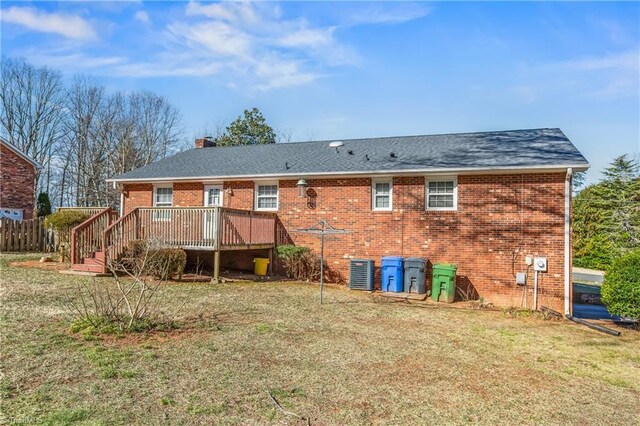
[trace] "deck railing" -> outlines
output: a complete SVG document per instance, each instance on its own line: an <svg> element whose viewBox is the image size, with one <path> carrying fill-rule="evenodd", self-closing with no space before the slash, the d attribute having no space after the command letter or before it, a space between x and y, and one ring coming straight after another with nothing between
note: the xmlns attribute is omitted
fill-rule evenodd
<svg viewBox="0 0 640 426"><path fill-rule="evenodd" d="M212 249L217 248L217 231L219 220L220 208L212 207L181 207L177 208L138 208L139 232L138 238L154 241L161 245L172 246L205 248Z"/></svg>
<svg viewBox="0 0 640 426"><path fill-rule="evenodd" d="M129 241L138 239L138 212L137 209L121 217L103 231L103 243L102 250L105 256L105 266L111 260L118 259L128 245Z"/></svg>
<svg viewBox="0 0 640 426"><path fill-rule="evenodd" d="M103 248L107 261L117 259L121 256L131 240L147 240L161 246L211 250L217 251L227 249L250 248L254 246L267 246L275 244L276 217L275 213L249 211L219 207L149 207L135 209L115 222L104 230L102 240L104 244Z"/></svg>
<svg viewBox="0 0 640 426"><path fill-rule="evenodd" d="M275 240L275 214L266 212L260 212L221 208L221 227L220 240L222 248L229 248L243 246L269 244L274 244Z"/></svg>
<svg viewBox="0 0 640 426"><path fill-rule="evenodd" d="M89 256L94 252L101 250L103 246L103 231L110 226L112 222L116 220L118 214L110 208L104 208L82 223L73 228L71 232L71 251L70 255L72 264L80 264L84 258Z"/></svg>

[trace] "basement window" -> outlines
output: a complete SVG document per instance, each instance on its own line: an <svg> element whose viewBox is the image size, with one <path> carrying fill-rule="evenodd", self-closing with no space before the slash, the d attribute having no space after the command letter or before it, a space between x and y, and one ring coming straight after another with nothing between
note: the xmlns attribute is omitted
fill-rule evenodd
<svg viewBox="0 0 640 426"><path fill-rule="evenodd" d="M278 211L278 182L262 182L256 184L255 199L255 206L256 210L269 211Z"/></svg>
<svg viewBox="0 0 640 426"><path fill-rule="evenodd" d="M392 179L387 179L383 180L372 180L372 209L375 211L392 211Z"/></svg>
<svg viewBox="0 0 640 426"><path fill-rule="evenodd" d="M425 190L426 188L426 210L431 210L452 211L457 210L457 177L428 177L426 180Z"/></svg>
<svg viewBox="0 0 640 426"><path fill-rule="evenodd" d="M23 209L5 208L0 208L0 218L6 218L18 221L22 221L23 219Z"/></svg>

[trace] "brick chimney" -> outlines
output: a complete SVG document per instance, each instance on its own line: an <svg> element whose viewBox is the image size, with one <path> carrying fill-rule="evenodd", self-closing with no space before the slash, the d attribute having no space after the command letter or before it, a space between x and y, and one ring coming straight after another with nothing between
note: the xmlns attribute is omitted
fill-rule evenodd
<svg viewBox="0 0 640 426"><path fill-rule="evenodd" d="M204 136L204 137L196 139L195 144L195 148L205 148L214 147L217 145L211 136Z"/></svg>

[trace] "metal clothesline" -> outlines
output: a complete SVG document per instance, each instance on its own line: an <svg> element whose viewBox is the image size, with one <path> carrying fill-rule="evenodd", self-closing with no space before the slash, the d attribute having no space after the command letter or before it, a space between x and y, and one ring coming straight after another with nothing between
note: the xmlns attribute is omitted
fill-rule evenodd
<svg viewBox="0 0 640 426"><path fill-rule="evenodd" d="M350 233L352 231L341 229L337 229L335 228L325 220L320 220L317 224L309 228L296 229L295 232L319 235L321 239L320 260L321 260L320 267L320 304L323 304L323 295L324 273L324 245L325 235L344 234Z"/></svg>

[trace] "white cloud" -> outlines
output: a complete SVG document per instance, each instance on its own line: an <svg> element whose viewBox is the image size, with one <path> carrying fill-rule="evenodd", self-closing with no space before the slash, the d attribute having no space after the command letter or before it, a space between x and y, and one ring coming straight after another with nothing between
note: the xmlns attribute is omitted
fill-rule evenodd
<svg viewBox="0 0 640 426"><path fill-rule="evenodd" d="M587 71L611 69L625 70L637 72L640 71L640 51L636 50L631 50L631 51L615 53L599 57L595 57L583 58L565 62L559 65L569 68L582 71Z"/></svg>
<svg viewBox="0 0 640 426"><path fill-rule="evenodd" d="M302 85L311 83L317 79L319 75L309 72L305 72L301 70L300 63L295 61L288 61L281 58L274 57L264 59L256 64L255 69L255 74L267 82L258 85L256 89L263 90L276 89Z"/></svg>
<svg viewBox="0 0 640 426"><path fill-rule="evenodd" d="M53 51L54 52L38 52L30 54L27 53L30 61L37 65L44 65L49 66L66 71L76 71L80 68L85 69L102 69L106 67L112 67L127 63L127 58L118 56L89 56L79 53L66 54Z"/></svg>
<svg viewBox="0 0 640 426"><path fill-rule="evenodd" d="M391 7L377 3L368 4L364 3L358 3L356 11L348 15L346 19L349 25L382 24L395 24L407 22L427 16L431 12L431 8L422 5L408 4L397 4Z"/></svg>
<svg viewBox="0 0 640 426"><path fill-rule="evenodd" d="M333 33L336 27L331 27L329 28L301 29L285 35L279 39L279 44L288 47L306 47L315 48L332 44L334 42L333 37Z"/></svg>
<svg viewBox="0 0 640 426"><path fill-rule="evenodd" d="M581 58L557 64L551 68L557 71L571 73L573 80L583 76L588 78L589 84L588 90L584 91L585 95L598 98L614 98L636 96L640 87L640 50L634 49L627 51L607 54L602 56Z"/></svg>
<svg viewBox="0 0 640 426"><path fill-rule="evenodd" d="M174 39L183 40L192 47L199 48L204 48L210 53L228 56L246 57L249 53L251 49L251 41L249 35L226 23L218 21L212 21L195 24L182 23L170 25L168 29L169 33L173 35Z"/></svg>
<svg viewBox="0 0 640 426"><path fill-rule="evenodd" d="M140 10L135 13L134 18L136 20L145 24L150 24L151 22L149 15L146 11Z"/></svg>
<svg viewBox="0 0 640 426"><path fill-rule="evenodd" d="M229 22L242 22L250 24L258 22L260 18L257 14L254 5L248 2L231 2L215 3L204 5L195 1L189 1L186 8L185 13L188 16L205 16L211 18L225 20Z"/></svg>
<svg viewBox="0 0 640 426"><path fill-rule="evenodd" d="M145 51L136 57L134 52L129 58L100 56L93 51L77 52L72 47L58 48L54 55L50 50L46 53L59 68L76 70L89 69L95 73L133 77L182 76L195 77L220 76L229 86L246 92L279 89L309 84L329 74L337 67L358 66L360 58L357 51L339 38L340 30L353 25L400 22L426 15L427 9L410 5L374 6L356 9L357 17L350 16L347 20L335 18L339 22L318 24L312 21L313 16L291 15L290 10L283 11L280 5L267 2L237 2L201 3L193 0L183 6L184 15L174 14L164 26L162 31L151 34L152 39L139 39L137 45L145 45ZM132 18L146 24L151 23L150 15L138 6ZM34 52L41 60L45 57L39 52Z"/></svg>
<svg viewBox="0 0 640 426"><path fill-rule="evenodd" d="M3 9L0 17L3 22L11 23L23 26L34 31L59 34L68 38L83 40L92 40L97 38L97 34L90 24L80 16L55 13L50 13L39 11L35 8L31 7L21 7L16 6Z"/></svg>
<svg viewBox="0 0 640 426"><path fill-rule="evenodd" d="M190 1L185 8L186 19L172 23L167 27L167 31L176 49L186 49L191 53L191 63L205 62L219 64L213 68L219 71L226 69L231 70L236 81L242 81L248 84L235 84L240 87L249 87L259 90L269 90L308 84L316 80L323 73L322 68L330 66L353 65L357 58L357 54L344 45L337 42L334 36L337 27L312 25L303 17L284 18L280 6L266 3L229 2L206 4Z"/></svg>

